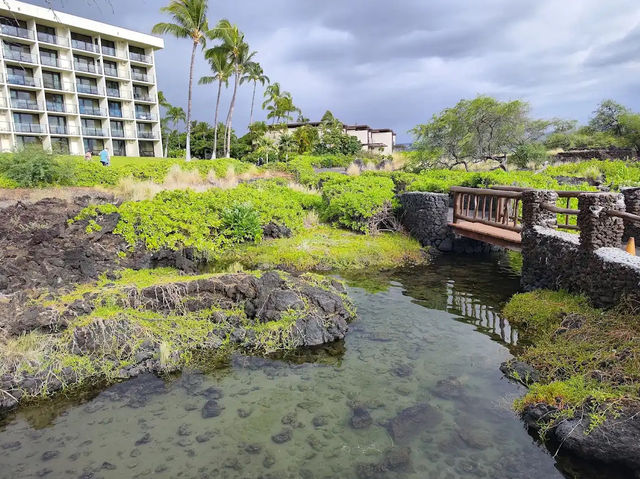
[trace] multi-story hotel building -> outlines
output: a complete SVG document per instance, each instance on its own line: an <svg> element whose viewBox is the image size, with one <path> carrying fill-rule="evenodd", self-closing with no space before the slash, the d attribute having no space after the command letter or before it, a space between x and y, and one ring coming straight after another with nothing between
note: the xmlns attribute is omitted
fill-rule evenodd
<svg viewBox="0 0 640 479"><path fill-rule="evenodd" d="M105 147L115 156L162 156L162 147L154 51L164 47L163 39L153 36L13 0L1 0L0 5L0 38L2 43L0 65L0 151L10 151L30 143L42 143L45 148L53 148L79 155L91 150L95 154Z"/></svg>

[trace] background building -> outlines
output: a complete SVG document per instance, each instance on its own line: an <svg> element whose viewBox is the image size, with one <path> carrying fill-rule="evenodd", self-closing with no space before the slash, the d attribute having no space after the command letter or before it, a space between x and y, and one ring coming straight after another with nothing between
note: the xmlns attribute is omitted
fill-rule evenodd
<svg viewBox="0 0 640 479"><path fill-rule="evenodd" d="M396 142L396 133L391 129L374 129L367 125L343 125L343 132L348 135L356 137L361 142L363 151L373 152L388 155L393 153ZM291 135L295 129L305 126L320 127L321 122L296 122L286 124L286 130ZM283 130L274 129L269 133L276 141L282 135Z"/></svg>
<svg viewBox="0 0 640 479"><path fill-rule="evenodd" d="M41 142L45 148L57 148L79 156L89 150L96 154L105 146L116 156L162 156L162 146L154 55L154 50L164 48L164 41L160 38L145 34L13 0L1 0L0 5L0 38L2 43L0 65L0 150L9 151L27 144Z"/></svg>

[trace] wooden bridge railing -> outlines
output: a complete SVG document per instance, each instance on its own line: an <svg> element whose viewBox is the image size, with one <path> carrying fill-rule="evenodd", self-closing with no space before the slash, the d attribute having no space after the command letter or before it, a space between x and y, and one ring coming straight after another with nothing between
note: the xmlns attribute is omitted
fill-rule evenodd
<svg viewBox="0 0 640 479"><path fill-rule="evenodd" d="M551 212L557 213L557 222L556 227L559 229L566 229L579 231L577 224L577 218L574 218L580 211L572 207L573 205L577 206L578 195L584 193L584 191L568 190L566 191L555 191L559 198L556 205L544 204L543 207ZM521 192L533 189L533 188L518 187L512 186L491 186L492 189L508 191L514 191Z"/></svg>
<svg viewBox="0 0 640 479"><path fill-rule="evenodd" d="M522 193L517 191L512 191L493 189L486 189L462 187L450 187L454 197L454 207L453 220L454 224L463 221L482 224L506 230L517 232L522 231L520 212Z"/></svg>
<svg viewBox="0 0 640 479"><path fill-rule="evenodd" d="M462 236L513 249L520 250L522 239L522 207L524 192L533 189L509 186L495 186L487 189L462 187L452 187L453 200L453 222L451 226ZM586 205L607 204L601 210L600 215L582 217L582 227L587 229L581 232L581 243L584 232L592 232L593 224L598 224L602 215L621 218L626 224L633 223L640 225L640 215L613 209L618 204L610 198L605 196L599 199L602 193L592 192L575 191L554 191L558 200L538 203L539 207L554 214L556 218L555 225L546 225L560 229L581 231L581 225L577 219L581 212L577 208L579 195L587 195L584 199ZM611 240L612 245L616 242L614 233L612 233ZM598 226L606 232L610 226ZM591 244L587 239L585 244ZM555 196L546 196L550 199Z"/></svg>

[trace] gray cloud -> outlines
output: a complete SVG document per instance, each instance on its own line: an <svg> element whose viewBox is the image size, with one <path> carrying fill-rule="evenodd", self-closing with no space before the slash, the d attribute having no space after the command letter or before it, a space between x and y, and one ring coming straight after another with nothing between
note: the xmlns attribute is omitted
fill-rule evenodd
<svg viewBox="0 0 640 479"><path fill-rule="evenodd" d="M210 22L225 17L240 25L268 76L290 92L307 117L317 119L328 108L345 122L359 122L396 129L402 142L409 139L407 130L462 98L484 93L506 99L523 98L531 103L534 115L586 119L600 99L610 96L640 111L636 80L640 73L640 6L636 0L577 0L573 2L514 0L399 0L393 3L376 0L211 0ZM158 10L166 0L49 0L59 10L146 32L162 18ZM156 54L160 87L172 103L186 105L189 41L166 38L166 49ZM195 86L194 118L212 121L215 91L209 86ZM248 120L252 89L241 89L234 124L241 133ZM195 76L207 75L207 64L199 57ZM32 0L43 6L46 0Z"/></svg>

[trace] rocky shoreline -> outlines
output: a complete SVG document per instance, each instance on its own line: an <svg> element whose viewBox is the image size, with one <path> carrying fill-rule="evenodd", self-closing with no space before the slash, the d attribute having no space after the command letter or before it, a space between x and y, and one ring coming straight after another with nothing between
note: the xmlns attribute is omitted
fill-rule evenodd
<svg viewBox="0 0 640 479"><path fill-rule="evenodd" d="M592 424L592 417L586 412L590 404L585 404L585 413L571 418L558 419L559 408L543 403L526 405L520 415L529 432L543 441L553 455L558 452L590 462L596 462L613 470L622 477L631 477L640 478L640 405L630 401L615 406L607 411L607 406L598 406L599 411L606 415L606 419L600 424ZM502 364L500 368L506 377L527 386L537 381L539 377L538 372L528 364L516 359Z"/></svg>
<svg viewBox="0 0 640 479"><path fill-rule="evenodd" d="M22 293L5 296L0 305L0 346L19 343L31 349L24 354L7 354L0 377L0 412L5 412L23 402L50 396L73 386L104 381L110 382L134 377L146 372L163 373L175 371L190 363L198 352L218 353L239 350L247 354L263 355L323 344L344 338L350 321L355 320L355 311L341 283L332 279L309 275L293 276L282 272L219 274L168 278L149 272L153 285L142 287L117 276L91 287L83 284L71 293L35 297Z"/></svg>

